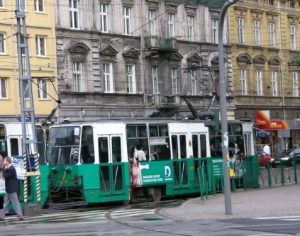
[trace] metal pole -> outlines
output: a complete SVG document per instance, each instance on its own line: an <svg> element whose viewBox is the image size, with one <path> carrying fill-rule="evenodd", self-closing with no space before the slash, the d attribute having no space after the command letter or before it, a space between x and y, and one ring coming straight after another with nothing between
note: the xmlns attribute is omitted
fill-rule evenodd
<svg viewBox="0 0 300 236"><path fill-rule="evenodd" d="M228 156L228 137L227 116L227 112L226 91L226 87L224 63L224 48L223 41L224 21L228 7L239 0L228 0L223 6L220 16L218 30L219 34L218 35L218 42L219 64L219 75L220 97L220 113L221 117L222 145L223 169L224 167L224 187L225 209L225 215L232 215L231 196L229 171L227 156Z"/></svg>

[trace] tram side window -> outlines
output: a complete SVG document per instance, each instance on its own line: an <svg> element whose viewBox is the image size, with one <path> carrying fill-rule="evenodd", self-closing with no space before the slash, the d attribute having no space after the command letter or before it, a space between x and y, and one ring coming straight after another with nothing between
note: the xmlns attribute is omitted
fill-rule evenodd
<svg viewBox="0 0 300 236"><path fill-rule="evenodd" d="M119 137L112 137L112 158L113 162L121 162L121 138Z"/></svg>
<svg viewBox="0 0 300 236"><path fill-rule="evenodd" d="M144 124L141 124L137 125L127 125L126 129L127 135L127 144L128 156L129 158L132 154L130 153L132 149L135 149L140 151L143 150L146 156L146 160L149 160L148 149L147 129L146 125Z"/></svg>
<svg viewBox="0 0 300 236"><path fill-rule="evenodd" d="M187 157L186 142L186 136L184 135L180 135L180 156L181 158L185 158Z"/></svg>
<svg viewBox="0 0 300 236"><path fill-rule="evenodd" d="M206 135L202 134L200 136L200 143L201 153L201 157L207 157L207 150Z"/></svg>
<svg viewBox="0 0 300 236"><path fill-rule="evenodd" d="M44 132L42 128L43 127L38 126L37 125L36 130L37 146L40 159L40 164L45 164L46 160L46 147L45 149L46 142Z"/></svg>
<svg viewBox="0 0 300 236"><path fill-rule="evenodd" d="M171 159L170 143L168 135L168 128L167 124L150 124L149 126L150 140L150 156L151 160L167 160Z"/></svg>
<svg viewBox="0 0 300 236"><path fill-rule="evenodd" d="M177 135L173 135L171 136L172 144L172 149L173 159L178 159L178 148Z"/></svg>
<svg viewBox="0 0 300 236"><path fill-rule="evenodd" d="M84 163L94 163L95 159L94 150L93 131L93 130L92 126L83 126L82 133L82 137L81 156L81 162Z"/></svg>
<svg viewBox="0 0 300 236"><path fill-rule="evenodd" d="M2 125L0 125L0 154L4 156L7 155L7 146L5 138L5 127Z"/></svg>
<svg viewBox="0 0 300 236"><path fill-rule="evenodd" d="M16 138L11 138L10 141L11 152L11 156L18 156L19 154L19 150L18 139Z"/></svg>
<svg viewBox="0 0 300 236"><path fill-rule="evenodd" d="M193 147L192 145L193 153L193 158L197 158L201 156L199 154L198 139L198 135L192 135L192 143Z"/></svg>
<svg viewBox="0 0 300 236"><path fill-rule="evenodd" d="M108 138L106 137L101 137L97 139L99 140L98 141L99 153L100 163L107 163L109 162L108 149Z"/></svg>

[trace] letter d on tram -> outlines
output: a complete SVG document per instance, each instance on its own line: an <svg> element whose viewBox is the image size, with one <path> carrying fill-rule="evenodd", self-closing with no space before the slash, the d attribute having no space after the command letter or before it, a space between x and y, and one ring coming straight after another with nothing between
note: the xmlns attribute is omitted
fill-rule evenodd
<svg viewBox="0 0 300 236"><path fill-rule="evenodd" d="M164 166L165 179L170 179L171 177L171 168L168 166Z"/></svg>

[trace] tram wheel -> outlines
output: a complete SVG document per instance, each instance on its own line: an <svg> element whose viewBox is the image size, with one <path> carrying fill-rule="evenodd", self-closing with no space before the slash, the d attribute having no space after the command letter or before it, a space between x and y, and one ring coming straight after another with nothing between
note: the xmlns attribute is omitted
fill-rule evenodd
<svg viewBox="0 0 300 236"><path fill-rule="evenodd" d="M150 190L150 194L153 201L154 202L159 202L161 200L162 192L161 188L159 187L155 187L157 188L151 188Z"/></svg>

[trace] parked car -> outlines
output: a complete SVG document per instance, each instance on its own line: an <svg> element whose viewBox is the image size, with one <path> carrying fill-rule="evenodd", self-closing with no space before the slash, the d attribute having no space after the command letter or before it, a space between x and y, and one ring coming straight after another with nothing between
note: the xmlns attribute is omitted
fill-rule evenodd
<svg viewBox="0 0 300 236"><path fill-rule="evenodd" d="M297 149L292 150L288 155L281 157L280 158L275 160L274 162L276 165L276 166L280 164L280 162L283 162L284 165L291 166L293 162L296 164L300 164L300 148L295 148Z"/></svg>

